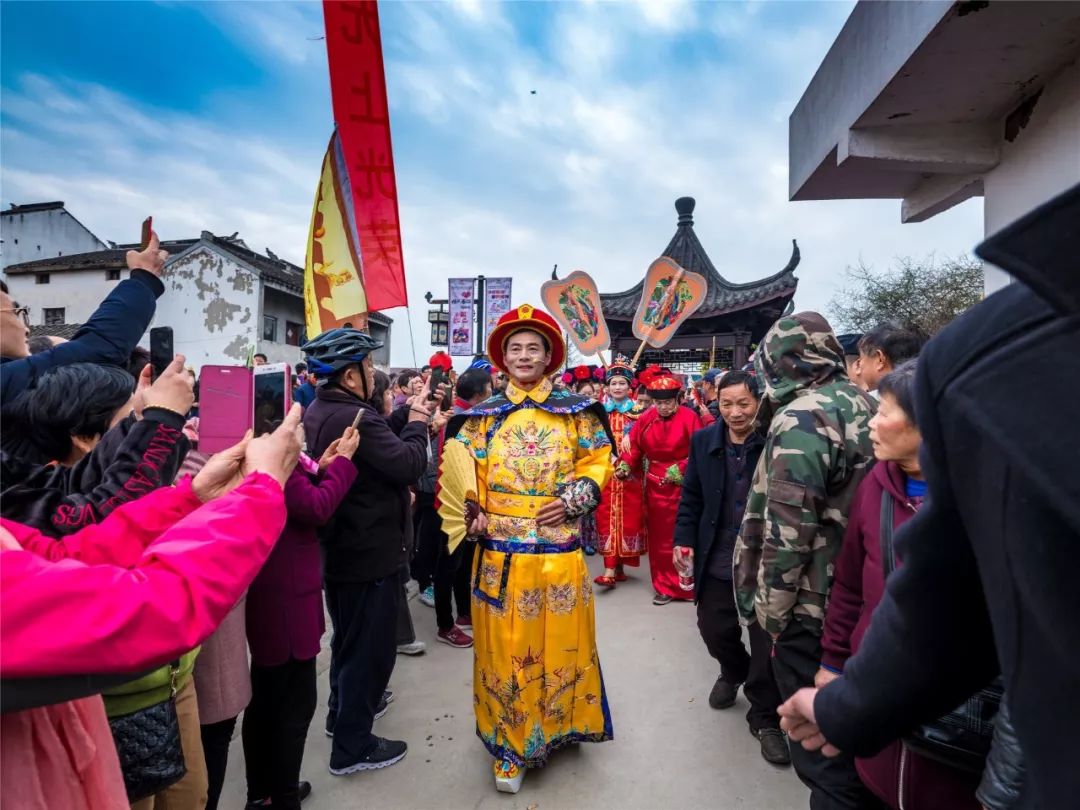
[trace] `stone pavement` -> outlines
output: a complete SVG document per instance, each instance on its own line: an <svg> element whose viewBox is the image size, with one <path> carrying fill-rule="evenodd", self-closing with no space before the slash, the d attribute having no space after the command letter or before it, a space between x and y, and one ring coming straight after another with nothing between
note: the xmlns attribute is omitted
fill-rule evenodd
<svg viewBox="0 0 1080 810"><path fill-rule="evenodd" d="M780 810L807 808L808 794L791 769L778 769L763 760L743 718L747 705L741 693L735 707L721 712L708 708L707 697L718 671L698 635L693 605L676 603L663 607L652 606L647 562L615 591L596 594L598 647L613 718L615 741L599 744L584 744L555 753L545 769L529 772L518 796L495 793L490 759L475 735L471 698L472 652L436 643L434 611L414 599L410 603L419 638L429 644L427 654L414 658L399 656L391 684L396 696L388 714L375 724L379 735L407 740L410 752L403 762L384 770L334 778L327 771L331 741L324 736L328 651L320 657L319 707L310 729L302 774L315 788L304 810L500 808L504 810L559 810L563 808L694 808ZM243 754L237 725L220 810L242 810L245 800ZM598 556L589 560L594 575L603 569Z"/></svg>

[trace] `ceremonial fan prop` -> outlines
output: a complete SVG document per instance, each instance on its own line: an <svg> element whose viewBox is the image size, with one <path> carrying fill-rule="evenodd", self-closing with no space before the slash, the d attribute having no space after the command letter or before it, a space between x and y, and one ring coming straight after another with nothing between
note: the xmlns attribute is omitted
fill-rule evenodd
<svg viewBox="0 0 1080 810"><path fill-rule="evenodd" d="M643 285L642 296L632 324L633 334L642 341L631 362L635 368L647 344L655 348L661 348L668 343L682 324L703 304L707 291L707 281L701 274L686 270L668 256L658 258L649 266Z"/></svg>
<svg viewBox="0 0 1080 810"><path fill-rule="evenodd" d="M602 365L607 368L602 352L610 347L610 334L601 307L599 294L595 281L585 272L576 270L564 279L559 280L554 269L551 280L541 286L541 298L546 309L565 331L578 350L585 356L597 355Z"/></svg>
<svg viewBox="0 0 1080 810"><path fill-rule="evenodd" d="M467 448L462 442L452 439L447 440L443 448L439 479L440 486L438 496L440 505L437 511L442 520L442 530L448 535L448 549L451 554L467 535L469 525L479 516L478 491L475 461Z"/></svg>

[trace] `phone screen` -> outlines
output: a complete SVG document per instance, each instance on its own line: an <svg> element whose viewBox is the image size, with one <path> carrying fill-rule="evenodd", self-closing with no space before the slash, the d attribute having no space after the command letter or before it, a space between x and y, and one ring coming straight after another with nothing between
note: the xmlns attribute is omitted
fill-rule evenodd
<svg viewBox="0 0 1080 810"><path fill-rule="evenodd" d="M287 374L283 372L253 374L254 384L253 409L253 428L256 436L271 432L279 426L285 417L286 387Z"/></svg>
<svg viewBox="0 0 1080 810"><path fill-rule="evenodd" d="M150 350L153 380L156 380L165 370L175 357L173 331L171 327L155 327L150 330Z"/></svg>

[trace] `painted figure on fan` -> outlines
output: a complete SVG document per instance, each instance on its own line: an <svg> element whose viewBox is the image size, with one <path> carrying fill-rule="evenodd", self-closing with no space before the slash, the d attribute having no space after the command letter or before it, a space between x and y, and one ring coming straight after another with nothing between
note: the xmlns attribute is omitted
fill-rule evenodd
<svg viewBox="0 0 1080 810"><path fill-rule="evenodd" d="M627 579L623 566L638 567L640 556L647 553L643 509L643 483L641 475L631 475L629 467L625 467L623 477L614 476L604 491L596 517L605 569L603 574L594 579L597 585L610 588ZM607 398L604 403L614 437L620 445L612 449L616 454L630 448L629 435L633 426L646 409L631 397L635 381L635 374L626 357L619 355L607 369Z"/></svg>
<svg viewBox="0 0 1080 810"><path fill-rule="evenodd" d="M700 417L692 409L680 406L679 397L683 387L669 372L657 371L650 374L646 384L653 406L637 420L630 432L629 450L624 451L615 474L627 481L631 475L644 476L646 536L654 594L653 604L661 606L676 600L693 600L692 579L682 582L673 562L673 542L675 521L681 494L681 486L689 455L691 435L703 426Z"/></svg>
<svg viewBox="0 0 1080 810"><path fill-rule="evenodd" d="M557 323L545 313L525 304L503 315L489 337L488 356L510 378L506 391L451 419L447 429L448 440L463 443L476 463L480 514L468 529L480 546L473 568L474 700L478 735L495 759L494 780L499 791L518 792L526 768L543 766L551 752L569 743L612 740L612 725L596 649L592 585L581 549L579 520L595 511L611 474L611 436L603 406L564 390L554 390L548 376L563 363L566 348Z"/></svg>

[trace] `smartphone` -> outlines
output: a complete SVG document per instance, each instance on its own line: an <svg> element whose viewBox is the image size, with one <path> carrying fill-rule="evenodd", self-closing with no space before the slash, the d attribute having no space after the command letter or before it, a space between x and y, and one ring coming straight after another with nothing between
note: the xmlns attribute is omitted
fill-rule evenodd
<svg viewBox="0 0 1080 810"><path fill-rule="evenodd" d="M143 251L148 247L152 236L152 216L148 216L143 222L141 235L140 250Z"/></svg>
<svg viewBox="0 0 1080 810"><path fill-rule="evenodd" d="M252 426L256 437L273 431L281 424L290 406L291 384L291 369L287 363L257 365L253 370Z"/></svg>
<svg viewBox="0 0 1080 810"><path fill-rule="evenodd" d="M430 373L430 390L428 398L431 402L439 398L438 391L438 386L442 384L447 384L449 380L447 373L441 368L433 368Z"/></svg>
<svg viewBox="0 0 1080 810"><path fill-rule="evenodd" d="M171 327L155 327L150 330L150 350L152 370L152 379L156 380L175 358L173 331Z"/></svg>
<svg viewBox="0 0 1080 810"><path fill-rule="evenodd" d="M199 381L200 389L200 400L199 451L207 454L221 451L237 444L252 425L252 397L253 377L252 370L244 366L224 366L208 365L202 367Z"/></svg>

